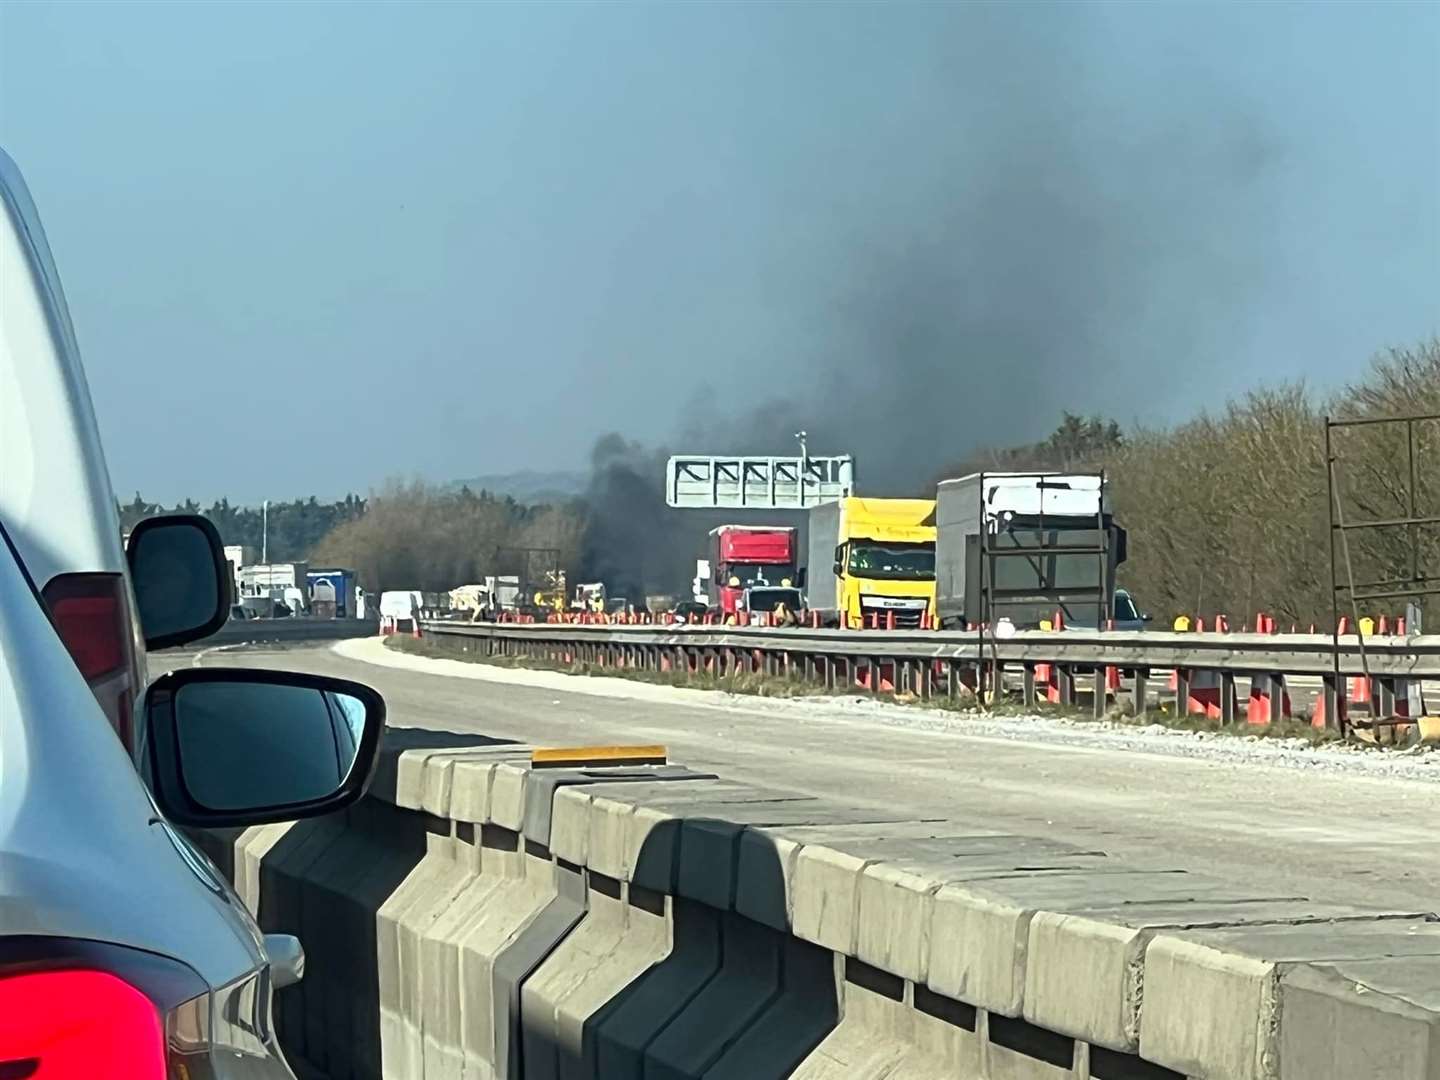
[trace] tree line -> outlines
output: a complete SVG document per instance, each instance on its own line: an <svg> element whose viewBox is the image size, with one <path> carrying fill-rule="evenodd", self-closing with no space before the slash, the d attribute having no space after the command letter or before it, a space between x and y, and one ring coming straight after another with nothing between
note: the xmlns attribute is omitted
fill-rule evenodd
<svg viewBox="0 0 1440 1080"><path fill-rule="evenodd" d="M1332 619L1330 480L1326 468L1325 421L1440 414L1440 338L1389 351L1375 358L1362 376L1330 395L1316 395L1301 383L1265 387L1172 428L1123 431L1113 421L1067 415L1052 436L1035 444L985 452L944 470L937 479L988 469L1105 469L1117 519L1129 532L1128 559L1119 577L1140 604L1166 623L1180 614L1212 620L1223 613L1236 629L1260 611L1274 616L1279 624L1329 629ZM1414 424L1414 484L1411 480L1408 435L1403 423L1332 428L1336 516L1349 524L1440 515L1440 420ZM1440 526L1360 528L1334 533L1336 581L1363 585L1390 580L1399 593L1416 584L1440 587ZM1341 615L1399 615L1407 603L1402 596L1353 604L1343 589L1337 600ZM1440 620L1440 604L1434 596L1420 606L1434 620Z"/></svg>
<svg viewBox="0 0 1440 1080"><path fill-rule="evenodd" d="M325 538L341 525L362 518L367 510L367 498L348 493L342 500L323 502L314 497L269 503L268 514L259 506L239 506L224 498L205 506L190 498L169 507L146 500L137 492L130 501L118 504L122 529L127 531L143 518L165 513L183 513L201 514L215 524L225 544L252 547L258 560L263 547L267 548L269 559L274 562L298 561L307 558Z"/></svg>
<svg viewBox="0 0 1440 1080"><path fill-rule="evenodd" d="M488 575L515 574L525 581L539 584L547 571L562 570L575 581L588 517L581 501L558 505L524 505L511 498L468 489L450 490L418 482L392 482L369 497L364 515L338 525L311 550L311 561L354 567L368 589L405 588L436 592L475 582Z"/></svg>
<svg viewBox="0 0 1440 1080"><path fill-rule="evenodd" d="M1130 531L1129 558L1121 577L1157 615L1226 613L1235 625L1263 610L1283 623L1329 628L1331 620L1331 521L1325 447L1325 418L1356 419L1440 413L1440 338L1411 349L1393 349L1374 360L1365 374L1333 395L1317 396L1302 385L1283 385L1251 392L1215 414L1206 414L1172 429L1128 432L1121 445L1094 457L1111 472L1116 515ZM1412 487L1405 425L1389 424L1335 429L1332 442L1337 516L1351 524L1416 516L1440 516L1440 420L1415 424L1415 473ZM1440 587L1440 526L1355 529L1334 535L1337 578L1361 584L1421 576ZM1360 604L1361 615L1402 612L1406 601L1399 597ZM1440 605L1433 596L1424 607L1432 625L1440 618ZM1341 593L1341 613L1350 614L1348 595Z"/></svg>
<svg viewBox="0 0 1440 1080"><path fill-rule="evenodd" d="M258 561L263 546L271 562L305 561L355 569L367 589L404 588L442 592L490 574L514 574L538 583L546 570L561 569L571 576L578 571L587 518L583 503L537 507L465 487L453 490L416 482L394 481L365 498L353 494L329 503L314 498L270 502L267 528L262 507L233 505L225 498L205 506L190 498L170 506L145 500L139 493L119 507L122 529L127 530L144 517L179 512L202 514L215 524L224 543L250 547Z"/></svg>

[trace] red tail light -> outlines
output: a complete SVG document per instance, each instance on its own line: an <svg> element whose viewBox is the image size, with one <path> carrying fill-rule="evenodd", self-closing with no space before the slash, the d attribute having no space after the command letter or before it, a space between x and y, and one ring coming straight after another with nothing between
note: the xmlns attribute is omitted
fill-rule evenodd
<svg viewBox="0 0 1440 1080"><path fill-rule="evenodd" d="M74 574L56 577L44 589L44 598L60 635L86 680L93 681L128 666L128 630L122 580L118 575Z"/></svg>
<svg viewBox="0 0 1440 1080"><path fill-rule="evenodd" d="M146 994L114 975L93 970L64 970L31 973L0 978L0 1078L7 1080L90 1080L97 1077L124 1077L128 1080L164 1080L167 1072L165 1040L161 1016Z"/></svg>
<svg viewBox="0 0 1440 1080"><path fill-rule="evenodd" d="M60 637L127 748L131 747L131 723L130 708L134 673L132 637L124 581L119 574L67 574L52 579L43 590L43 597ZM0 1080L8 1080L1 1072Z"/></svg>

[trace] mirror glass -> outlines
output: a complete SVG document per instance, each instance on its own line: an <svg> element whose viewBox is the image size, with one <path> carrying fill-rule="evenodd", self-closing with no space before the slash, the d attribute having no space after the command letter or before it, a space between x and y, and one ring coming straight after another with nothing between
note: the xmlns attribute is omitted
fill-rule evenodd
<svg viewBox="0 0 1440 1080"><path fill-rule="evenodd" d="M128 554L135 595L143 631L148 641L189 634L211 622L222 605L228 609L229 584L218 577L215 557L207 533L190 522L181 520L173 524L155 523L132 536Z"/></svg>
<svg viewBox="0 0 1440 1080"><path fill-rule="evenodd" d="M329 797L339 790L355 765L366 724L366 703L350 695L312 688L251 682L206 681L184 685L175 692L174 706L182 777L192 799L212 811L234 811L299 804Z"/></svg>

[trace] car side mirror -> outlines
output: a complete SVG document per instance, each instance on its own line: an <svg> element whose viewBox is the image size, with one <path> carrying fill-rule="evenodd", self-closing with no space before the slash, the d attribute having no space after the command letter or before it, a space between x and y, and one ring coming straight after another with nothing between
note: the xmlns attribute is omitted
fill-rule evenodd
<svg viewBox="0 0 1440 1080"><path fill-rule="evenodd" d="M198 514L156 516L140 521L131 533L126 552L141 625L147 649L161 649L189 643L213 634L229 619L231 596L230 575L221 540L213 524Z"/></svg>
<svg viewBox="0 0 1440 1080"><path fill-rule="evenodd" d="M1149 613L1143 613L1141 616L1141 621L1147 623L1153 621L1153 614Z"/></svg>
<svg viewBox="0 0 1440 1080"><path fill-rule="evenodd" d="M291 934L264 934L265 952L269 958L273 988L277 990L298 984L303 980L305 971L305 953L300 940Z"/></svg>
<svg viewBox="0 0 1440 1080"><path fill-rule="evenodd" d="M373 771L385 720L384 700L373 689L350 681L305 674L265 670L186 668L166 674L152 684L148 697L155 802L178 825L203 828L244 826L313 817L345 807L363 795Z"/></svg>

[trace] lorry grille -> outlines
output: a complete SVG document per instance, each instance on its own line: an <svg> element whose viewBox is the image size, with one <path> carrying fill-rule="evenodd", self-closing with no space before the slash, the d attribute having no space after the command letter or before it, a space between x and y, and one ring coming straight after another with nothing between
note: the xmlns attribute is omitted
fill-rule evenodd
<svg viewBox="0 0 1440 1080"><path fill-rule="evenodd" d="M863 620L867 628L885 629L889 626L888 618L893 611L894 625L896 629L920 629L925 612L924 608L904 609L892 609L862 606Z"/></svg>

